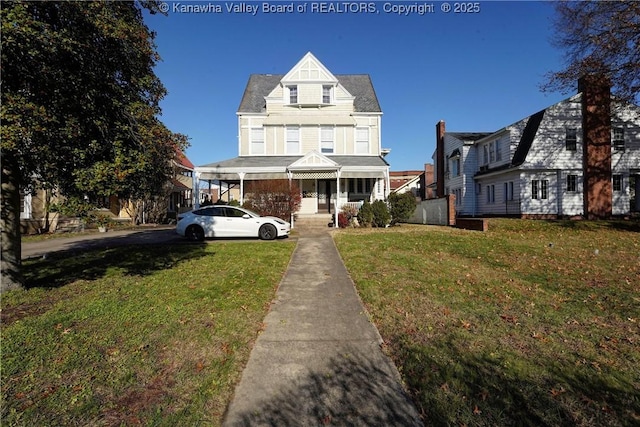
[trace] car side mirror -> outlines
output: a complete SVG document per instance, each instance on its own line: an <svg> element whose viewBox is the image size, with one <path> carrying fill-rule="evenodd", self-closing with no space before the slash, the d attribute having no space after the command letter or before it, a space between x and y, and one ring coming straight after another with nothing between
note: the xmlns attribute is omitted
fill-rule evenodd
<svg viewBox="0 0 640 427"><path fill-rule="evenodd" d="M242 217L242 218L247 219L251 218L252 217L248 214L244 214Z"/></svg>

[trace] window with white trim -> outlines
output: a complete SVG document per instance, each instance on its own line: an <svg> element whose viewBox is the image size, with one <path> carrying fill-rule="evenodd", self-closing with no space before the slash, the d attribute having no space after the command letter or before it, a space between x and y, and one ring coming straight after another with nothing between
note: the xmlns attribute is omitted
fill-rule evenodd
<svg viewBox="0 0 640 427"><path fill-rule="evenodd" d="M496 160L499 161L503 160L502 159L502 153L500 147L500 140L496 140L495 143Z"/></svg>
<svg viewBox="0 0 640 427"><path fill-rule="evenodd" d="M296 85L292 85L294 86L288 86L289 94L289 103L292 104L297 104L298 102L298 89Z"/></svg>
<svg viewBox="0 0 640 427"><path fill-rule="evenodd" d="M490 163L492 163L496 160L495 153L495 146L494 142L490 142L492 143L489 143L489 159Z"/></svg>
<svg viewBox="0 0 640 427"><path fill-rule="evenodd" d="M566 176L566 191L569 192L577 192L577 175L573 175L571 174Z"/></svg>
<svg viewBox="0 0 640 427"><path fill-rule="evenodd" d="M262 155L266 153L265 148L264 129L261 127L257 128L250 128L250 140L251 140L250 144L251 154L256 155Z"/></svg>
<svg viewBox="0 0 640 427"><path fill-rule="evenodd" d="M504 185L504 200L507 201L513 201L514 199L514 185L513 181L509 181L511 182L505 182Z"/></svg>
<svg viewBox="0 0 640 427"><path fill-rule="evenodd" d="M286 127L286 154L300 154L300 127Z"/></svg>
<svg viewBox="0 0 640 427"><path fill-rule="evenodd" d="M356 130L355 153L358 154L369 154L369 127L357 127Z"/></svg>
<svg viewBox="0 0 640 427"><path fill-rule="evenodd" d="M532 199L548 199L548 180L532 180L532 196L531 194Z"/></svg>
<svg viewBox="0 0 640 427"><path fill-rule="evenodd" d="M322 103L325 104L331 104L332 86L325 86L327 85L323 86Z"/></svg>
<svg viewBox="0 0 640 427"><path fill-rule="evenodd" d="M451 175L454 177L460 176L460 157L461 156L457 155L456 156L451 158Z"/></svg>
<svg viewBox="0 0 640 427"><path fill-rule="evenodd" d="M334 127L320 127L320 145L321 153L328 154L334 153Z"/></svg>
<svg viewBox="0 0 640 427"><path fill-rule="evenodd" d="M614 151L624 151L625 149L625 145L624 128L617 127L619 128L613 128L613 139L612 143Z"/></svg>
<svg viewBox="0 0 640 427"><path fill-rule="evenodd" d="M489 185L487 185L487 203L495 203L495 185L493 184Z"/></svg>
<svg viewBox="0 0 640 427"><path fill-rule="evenodd" d="M567 151L576 151L577 149L577 129L575 128L568 128L566 129L565 140L565 147Z"/></svg>
<svg viewBox="0 0 640 427"><path fill-rule="evenodd" d="M622 191L623 184L623 180L622 175L617 174L612 176L612 180L613 190L614 192L618 192Z"/></svg>
<svg viewBox="0 0 640 427"><path fill-rule="evenodd" d="M484 145L483 148L483 165L487 165L489 162L489 150L487 145Z"/></svg>

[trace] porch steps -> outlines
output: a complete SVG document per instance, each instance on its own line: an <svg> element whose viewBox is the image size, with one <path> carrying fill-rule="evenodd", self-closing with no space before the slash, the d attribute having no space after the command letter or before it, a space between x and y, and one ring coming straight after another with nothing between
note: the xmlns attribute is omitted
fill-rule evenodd
<svg viewBox="0 0 640 427"><path fill-rule="evenodd" d="M315 214L311 215L298 215L294 222L294 230L298 231L302 235L312 235L320 233L325 233L333 229L328 225L333 222L333 215L329 214Z"/></svg>

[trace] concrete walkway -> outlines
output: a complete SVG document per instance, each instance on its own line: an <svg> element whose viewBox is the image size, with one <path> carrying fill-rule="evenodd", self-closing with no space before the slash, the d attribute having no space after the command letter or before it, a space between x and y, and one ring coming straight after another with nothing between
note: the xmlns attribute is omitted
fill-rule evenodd
<svg viewBox="0 0 640 427"><path fill-rule="evenodd" d="M247 426L422 426L416 410L403 391L396 367L380 350L381 339L376 328L369 322L363 306L330 235L326 232L306 234L302 231L288 269L278 289L275 301L265 319L266 328L257 340L234 396L225 416L224 427Z"/></svg>

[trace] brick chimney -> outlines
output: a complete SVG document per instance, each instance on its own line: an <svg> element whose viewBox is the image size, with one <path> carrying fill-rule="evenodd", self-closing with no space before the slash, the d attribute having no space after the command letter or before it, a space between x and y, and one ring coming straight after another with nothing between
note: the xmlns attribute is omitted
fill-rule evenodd
<svg viewBox="0 0 640 427"><path fill-rule="evenodd" d="M434 183L434 168L432 164L425 164L424 166L425 170L424 175L424 190L423 199L429 199L433 198L433 189L427 187Z"/></svg>
<svg viewBox="0 0 640 427"><path fill-rule="evenodd" d="M445 124L444 120L440 120L436 125L436 197L444 197L445 195L444 187L445 175L444 146Z"/></svg>
<svg viewBox="0 0 640 427"><path fill-rule="evenodd" d="M578 91L582 93L583 161L584 179L583 192L584 214L587 219L603 219L610 218L612 214L612 178L611 155L611 87L609 81L602 75L586 75L578 80Z"/></svg>

